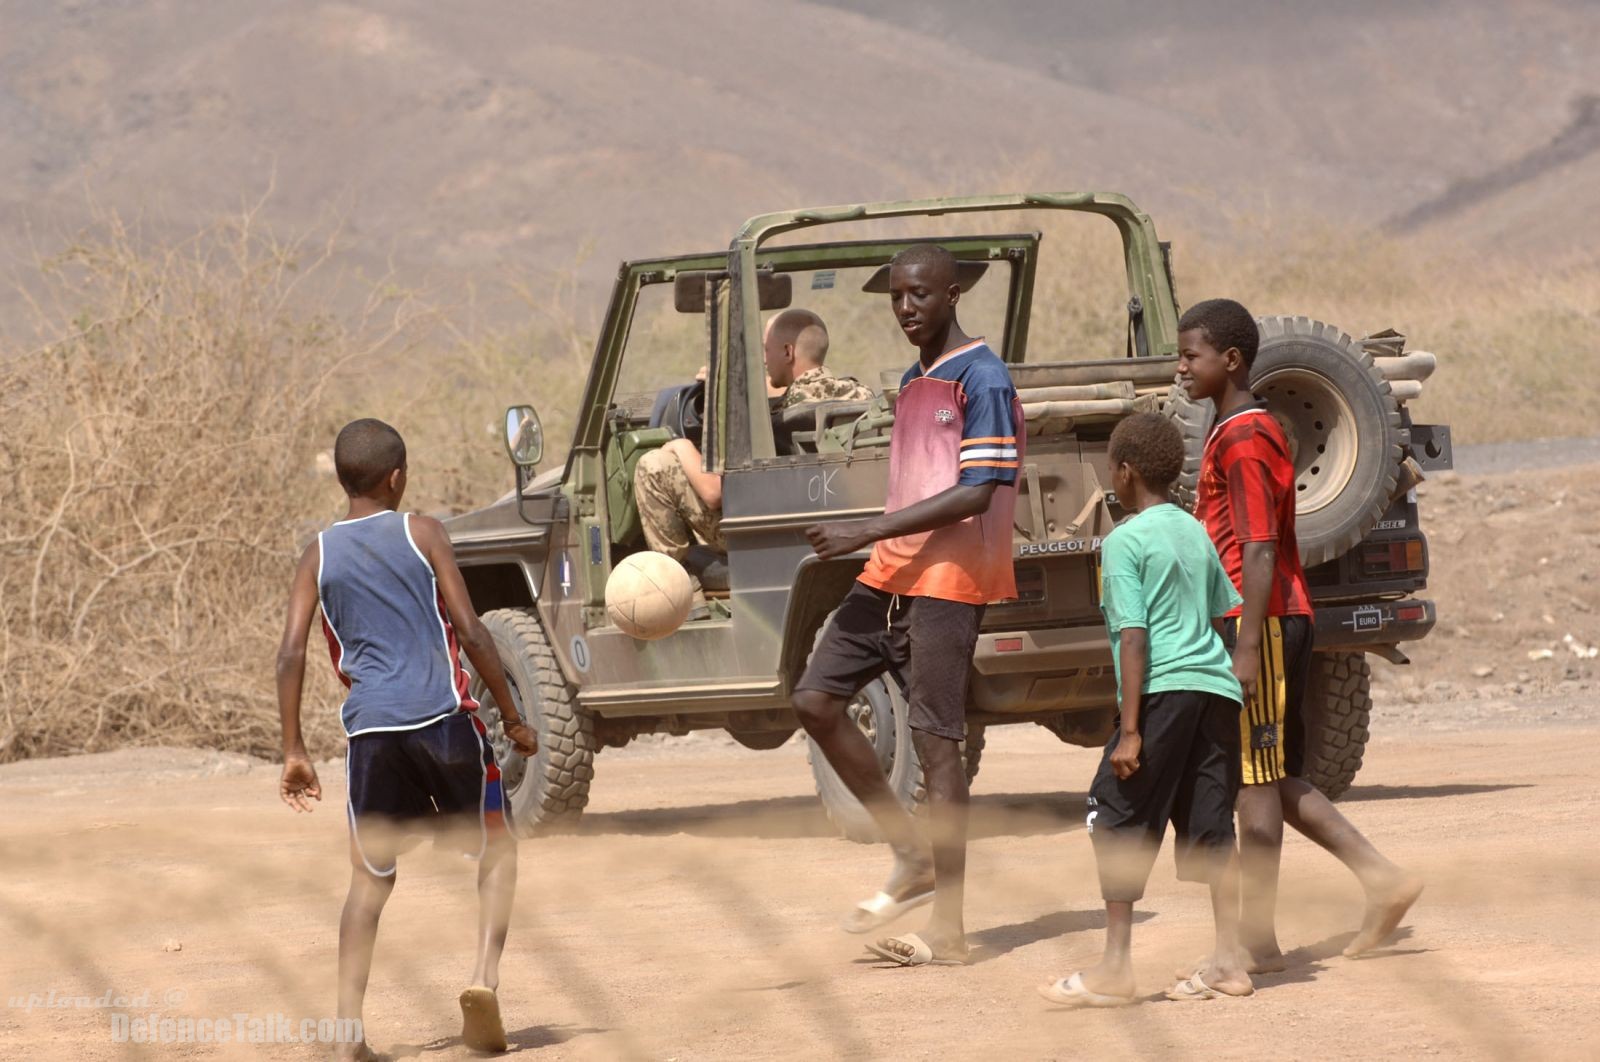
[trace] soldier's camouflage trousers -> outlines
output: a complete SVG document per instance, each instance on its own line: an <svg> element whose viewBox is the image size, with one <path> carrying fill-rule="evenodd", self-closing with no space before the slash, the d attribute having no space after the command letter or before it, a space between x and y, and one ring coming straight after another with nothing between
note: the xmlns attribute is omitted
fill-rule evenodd
<svg viewBox="0 0 1600 1062"><path fill-rule="evenodd" d="M727 546L720 529L721 510L709 508L691 488L680 461L674 454L658 449L645 453L637 464L634 477L635 501L649 548L668 555L681 562L685 559L694 536L711 549L726 553Z"/></svg>

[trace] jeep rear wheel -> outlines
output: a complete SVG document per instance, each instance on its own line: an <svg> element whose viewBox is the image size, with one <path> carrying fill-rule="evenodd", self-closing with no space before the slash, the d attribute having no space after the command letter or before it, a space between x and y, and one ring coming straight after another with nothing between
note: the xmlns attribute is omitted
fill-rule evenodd
<svg viewBox="0 0 1600 1062"><path fill-rule="evenodd" d="M479 675L471 673L470 693L480 706L478 714L489 733L501 773L509 828L517 837L527 837L577 820L587 803L592 778L595 743L592 718L574 703L572 692L561 673L538 616L517 608L488 611L481 619L492 635L519 713L537 735L539 748L534 756L525 758L513 749L502 728L499 709Z"/></svg>
<svg viewBox="0 0 1600 1062"><path fill-rule="evenodd" d="M882 676L865 687L845 706L848 719L864 733L874 750L893 794L907 809L917 814L927 800L926 783L907 719L908 704L898 684ZM883 840L875 821L838 776L815 743L808 737L808 758L825 814L845 838L864 844ZM969 785L977 774L985 741L984 726L969 724L962 748Z"/></svg>
<svg viewBox="0 0 1600 1062"><path fill-rule="evenodd" d="M1371 669L1363 653L1316 653L1305 702L1303 779L1334 800L1348 790L1361 766L1369 734Z"/></svg>

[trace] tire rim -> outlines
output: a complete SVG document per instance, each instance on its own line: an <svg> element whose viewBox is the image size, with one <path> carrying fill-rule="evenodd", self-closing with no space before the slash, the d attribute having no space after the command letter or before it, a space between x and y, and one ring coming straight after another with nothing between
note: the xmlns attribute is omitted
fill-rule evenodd
<svg viewBox="0 0 1600 1062"><path fill-rule="evenodd" d="M508 795L520 787L527 774L528 760L515 752L504 730L499 709L481 679L474 675L469 687L469 693L480 706L479 717L484 722L501 776L502 788ZM529 717L523 706L524 700L515 681L508 672L506 680L519 716L526 721Z"/></svg>
<svg viewBox="0 0 1600 1062"><path fill-rule="evenodd" d="M887 775L891 769L894 761L893 747L885 748L880 745L880 733L877 721L877 712L871 700L864 691L857 694L848 705L846 711L848 718L866 737L873 749L882 770Z"/></svg>
<svg viewBox="0 0 1600 1062"><path fill-rule="evenodd" d="M1341 495L1353 477L1359 451L1354 412L1344 396L1328 377L1302 369L1280 369L1264 376L1251 388L1266 401L1270 411L1284 424L1294 453L1297 514L1308 514L1325 508Z"/></svg>

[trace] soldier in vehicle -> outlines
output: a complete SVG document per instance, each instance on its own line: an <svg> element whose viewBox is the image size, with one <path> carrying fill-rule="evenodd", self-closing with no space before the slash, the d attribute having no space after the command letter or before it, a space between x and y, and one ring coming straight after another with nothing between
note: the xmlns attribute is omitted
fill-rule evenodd
<svg viewBox="0 0 1600 1062"><path fill-rule="evenodd" d="M635 499L648 547L683 562L696 537L712 550L725 554L727 547L721 533L722 476L702 471L703 461L699 448L690 439L678 438L644 455L636 466L634 480ZM871 389L850 377L837 376L824 366L829 340L826 326L817 313L793 307L769 319L763 341L767 378L773 390L783 388L780 408L831 400L865 401L874 397Z"/></svg>

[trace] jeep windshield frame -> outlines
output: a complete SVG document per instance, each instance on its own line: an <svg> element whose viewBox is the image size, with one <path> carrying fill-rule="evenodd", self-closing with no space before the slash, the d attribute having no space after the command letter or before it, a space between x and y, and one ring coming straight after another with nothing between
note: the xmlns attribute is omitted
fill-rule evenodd
<svg viewBox="0 0 1600 1062"><path fill-rule="evenodd" d="M761 245L781 234L819 226L908 217L938 217L951 214L1028 210L1060 210L1096 214L1109 218L1121 235L1129 296L1130 356L1172 356L1177 354L1177 309L1163 250L1151 219L1127 197L1113 193L1063 192L924 199L804 209L759 215L747 221L732 240L727 255L731 325L727 334L726 366L713 365L713 388L717 417L724 429L716 455L708 454L708 467L716 471L745 466L774 453L774 439L763 390L749 385L763 370L756 270L767 265L772 252ZM1029 254L1025 270L1013 270L1013 286L1026 271L1020 303L1008 305L1005 360L1015 363L1024 356L1034 256ZM921 241L902 238L858 242L850 246L886 249ZM819 244L781 250L818 252ZM949 243L972 239L928 236Z"/></svg>

